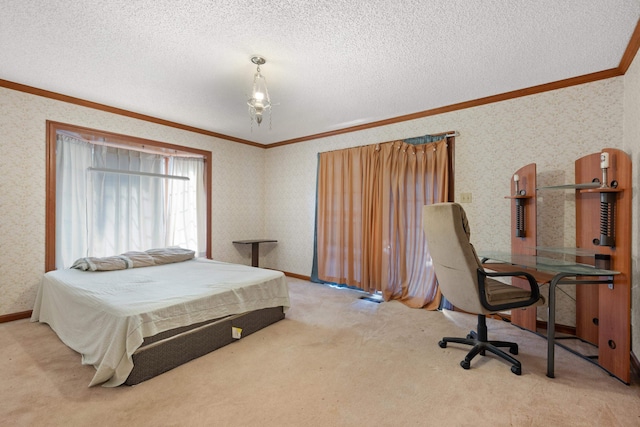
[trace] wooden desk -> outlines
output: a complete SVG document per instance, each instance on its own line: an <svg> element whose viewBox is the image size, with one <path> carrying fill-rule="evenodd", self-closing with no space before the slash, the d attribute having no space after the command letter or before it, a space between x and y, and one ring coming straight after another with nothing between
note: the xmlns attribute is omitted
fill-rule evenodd
<svg viewBox="0 0 640 427"><path fill-rule="evenodd" d="M549 283L547 339L548 344L547 359L547 377L555 378L554 368L555 346L556 344L580 356L580 354L565 346L555 341L556 289L558 285L604 285L613 286L613 277L620 274L618 271L599 269L592 266L573 262L567 262L540 256L525 255L505 253L489 253L480 255L483 265L487 269L497 271L524 271L533 275L538 284ZM626 383L625 378L621 378L608 371L612 375ZM495 263L486 263L487 260L499 261ZM584 359L594 363L590 358L584 357ZM583 254L578 252L578 256L586 256Z"/></svg>
<svg viewBox="0 0 640 427"><path fill-rule="evenodd" d="M267 239L254 239L252 240L241 240L231 242L237 244L252 244L252 267L259 267L259 243L277 243L277 240Z"/></svg>
<svg viewBox="0 0 640 427"><path fill-rule="evenodd" d="M558 183L551 186L537 187L535 163L525 166L515 173L511 182L512 228L516 231L512 235L510 253L535 256L538 247L537 228L556 228L554 223L549 227L547 219L538 227L536 223L538 194L542 191L574 191L575 198L576 247L610 257L609 269L620 273L608 277L609 281L598 286L576 286L576 337L598 347L597 364L628 385L631 381L631 335L632 235L631 231L633 186L631 157L621 149L603 148L601 152L588 154L575 161L575 184ZM536 309L526 309L512 312L512 323L536 332ZM555 305L555 286L576 281L581 280L579 273L567 271L563 279L553 270L553 276L549 281ZM543 205L563 215L564 207L563 202L557 206ZM524 233L520 231L523 215L526 221ZM598 278L588 274L584 278L589 282ZM577 258L577 261L595 265L592 256L589 262ZM529 199L522 199L523 194L519 190L524 190ZM517 287L519 278L512 281ZM609 160L603 164L603 156ZM520 185L516 189L516 180ZM518 207L522 215L518 216Z"/></svg>

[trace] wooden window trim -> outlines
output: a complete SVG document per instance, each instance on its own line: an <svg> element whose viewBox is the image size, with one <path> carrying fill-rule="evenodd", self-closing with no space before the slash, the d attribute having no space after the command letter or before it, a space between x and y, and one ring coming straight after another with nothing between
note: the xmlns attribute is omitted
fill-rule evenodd
<svg viewBox="0 0 640 427"><path fill-rule="evenodd" d="M72 132L80 135L86 140L106 141L120 145L140 148L142 146L151 148L159 153L168 153L191 154L203 157L205 163L204 168L205 179L204 186L207 197L206 208L206 257L211 259L211 231L210 233L212 209L210 185L211 177L212 153L208 151L120 134L52 121L47 121L46 144L46 200L45 241L45 272L55 270L56 224L56 151L57 133L61 131Z"/></svg>

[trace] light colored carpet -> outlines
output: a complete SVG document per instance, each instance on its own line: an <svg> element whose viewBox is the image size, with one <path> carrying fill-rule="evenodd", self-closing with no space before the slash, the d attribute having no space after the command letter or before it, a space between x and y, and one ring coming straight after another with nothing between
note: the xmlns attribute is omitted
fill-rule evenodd
<svg viewBox="0 0 640 427"><path fill-rule="evenodd" d="M490 338L518 341L523 375L513 375L508 364L491 356L477 358L469 371L458 366L469 348L453 345L441 350L437 343L442 336L464 336L475 326L476 316L410 309L397 302L377 304L360 300L358 292L336 289L289 278L292 305L286 319L230 345L134 387L87 388L95 368L80 365L80 356L65 346L47 325L18 321L0 325L0 426L47 425L81 426L104 425L157 426L468 426L640 426L640 386L626 386L594 365L558 348L555 379L546 378L546 340L498 320L488 320Z"/></svg>

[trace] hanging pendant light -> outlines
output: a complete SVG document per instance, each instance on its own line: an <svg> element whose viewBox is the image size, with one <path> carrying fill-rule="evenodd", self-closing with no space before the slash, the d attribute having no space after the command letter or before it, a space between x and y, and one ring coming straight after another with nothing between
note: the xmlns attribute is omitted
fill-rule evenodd
<svg viewBox="0 0 640 427"><path fill-rule="evenodd" d="M251 57L251 62L257 65L257 70L254 76L252 92L250 97L247 103L249 107L249 114L253 125L253 121L257 122L259 127L262 122L264 113L268 110L270 119L270 129L271 127L271 103L266 83L265 77L261 74L260 66L266 63L265 57L257 56Z"/></svg>

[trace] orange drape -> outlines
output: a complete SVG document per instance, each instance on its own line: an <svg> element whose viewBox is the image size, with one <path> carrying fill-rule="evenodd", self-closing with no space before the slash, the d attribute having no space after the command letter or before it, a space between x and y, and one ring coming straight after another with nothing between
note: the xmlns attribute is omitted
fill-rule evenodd
<svg viewBox="0 0 640 427"><path fill-rule="evenodd" d="M396 141L323 153L319 156L317 222L317 256L318 278L324 281L354 286L369 292L381 291L385 300L398 299L412 307L438 308L440 297L421 226L422 205L448 200L451 175L449 152L446 139L434 143L414 145Z"/></svg>

